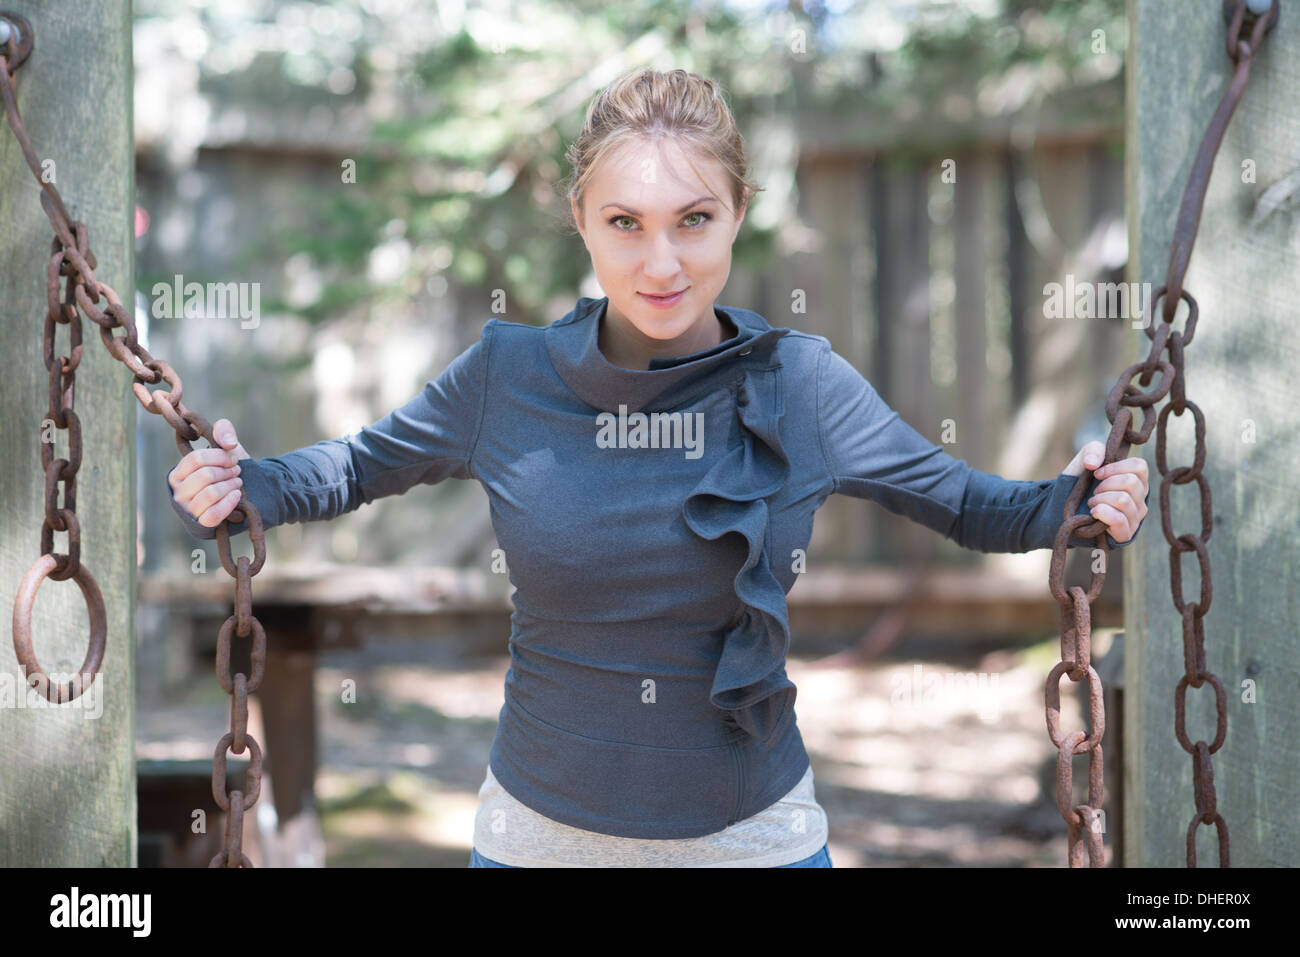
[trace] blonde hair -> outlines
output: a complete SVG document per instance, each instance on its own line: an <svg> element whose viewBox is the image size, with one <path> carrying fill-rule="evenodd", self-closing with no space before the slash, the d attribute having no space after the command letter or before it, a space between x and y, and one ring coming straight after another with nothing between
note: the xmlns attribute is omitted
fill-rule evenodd
<svg viewBox="0 0 1300 957"><path fill-rule="evenodd" d="M610 153L628 141L641 138L678 140L693 171L700 175L689 154L709 156L718 161L730 177L733 214L748 202L743 193L747 186L753 194L763 188L745 178L749 173L743 141L719 85L711 79L680 69L663 72L645 69L625 73L596 94L589 106L583 129L564 154L574 170L566 184L567 194L582 212L583 193L595 169ZM575 233L578 225L569 210L568 224ZM714 198L726 202L709 189Z"/></svg>

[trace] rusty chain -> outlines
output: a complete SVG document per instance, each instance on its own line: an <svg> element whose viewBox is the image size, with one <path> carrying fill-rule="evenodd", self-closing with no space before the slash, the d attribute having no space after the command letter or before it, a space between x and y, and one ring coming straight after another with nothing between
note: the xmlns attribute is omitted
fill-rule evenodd
<svg viewBox="0 0 1300 957"><path fill-rule="evenodd" d="M1195 813L1186 834L1187 867L1196 867L1195 835L1201 822L1217 827L1220 867L1229 867L1228 825L1217 809L1211 757L1224 743L1227 728L1226 695L1222 681L1207 668L1202 620L1211 605L1212 585L1207 543L1213 527L1210 487L1202 471L1206 458L1204 415L1186 396L1183 351L1192 340L1198 315L1197 302L1183 287L1214 160L1226 128L1245 88L1253 58L1267 32L1278 23L1280 6L1276 0L1265 16L1248 16L1245 0L1224 0L1228 54L1235 64L1234 76L1204 134L1181 200L1165 283L1154 293L1142 326L1152 345L1146 359L1123 370L1106 401L1106 415L1111 424L1103 465L1128 456L1130 444L1144 444L1156 426L1156 463L1162 478L1159 494L1162 528L1170 547L1170 584L1173 603L1182 620L1185 672L1175 688L1175 737L1193 759ZM1106 524L1075 512L1093 476L1085 469L1079 476L1063 510L1064 521L1055 537L1048 586L1060 606L1061 660L1049 673L1044 694L1049 738L1058 749L1057 806L1067 825L1069 866L1104 866L1103 836L1100 823L1103 788L1102 740L1105 724L1101 682L1090 662L1090 602L1097 597L1105 580ZM1186 688L1201 688L1207 682L1214 688L1217 718L1214 742L1191 742L1185 728ZM1060 730L1060 679L1063 673L1075 682L1088 679L1090 735L1078 730L1062 738ZM1079 586L1065 587L1063 579L1070 534L1094 539L1103 553L1099 571L1095 566L1087 593ZM1173 535L1170 510L1170 487L1195 480L1200 492L1201 534ZM1181 415L1190 408L1195 428L1194 464L1169 469L1166 456L1168 414ZM1181 553L1195 551L1202 580L1199 601L1187 602L1182 598ZM1073 806L1072 757L1089 753L1089 780L1087 802ZM1171 325L1181 299L1189 304L1183 332L1174 332ZM1130 429L1135 407L1146 408L1140 432ZM1150 392L1132 385L1133 376L1145 387L1157 369L1162 375ZM1171 399L1155 417L1151 407L1168 393ZM1153 329L1155 306L1163 300L1161 323Z"/></svg>
<svg viewBox="0 0 1300 957"><path fill-rule="evenodd" d="M41 556L23 578L14 606L13 633L15 650L31 684L33 674L50 701L48 682L35 657L31 636L31 610L42 579L76 580L88 605L91 633L87 655L77 680L52 692L67 702L81 693L80 681L97 673L103 658L106 626L102 596L89 570L80 561L80 531L75 514L76 475L81 462L81 431L73 406L75 371L82 358L80 309L100 327L101 339L111 355L133 371L132 390L145 410L162 416L174 428L181 455L194 451L191 442L201 437L218 448L210 422L182 404L182 380L167 362L153 358L138 341L132 315L112 288L95 277L96 258L89 248L86 224L71 219L54 184L46 181L16 105L15 73L32 52L34 36L28 21L16 14L0 10L0 70L0 91L6 116L41 190L41 204L55 231L46 279L48 306L44 329L44 361L49 373L50 408L41 424L46 508L41 534ZM216 804L229 815L223 850L211 859L209 867L254 866L242 848L244 813L258 801L262 774L262 751L247 729L247 697L262 683L267 639L262 625L251 613L251 578L263 568L265 553L262 519L244 491L239 504L215 530L222 566L236 581L235 613L220 626L215 663L219 682L231 697L231 730L220 739L213 756L212 791ZM251 751L244 791L225 791L227 750L240 754ZM252 636L250 675L229 673L232 635ZM232 560L228 523L241 523L247 516L253 556ZM50 423L68 431L69 459L53 458L53 441L44 441ZM56 323L69 326L69 355L55 356ZM68 531L68 554L53 553L53 531ZM145 387L162 382L170 387L151 392ZM58 482L64 483L62 508L58 506ZM114 336L111 331L120 326L127 330L124 337ZM64 278L63 298L59 299L59 276Z"/></svg>

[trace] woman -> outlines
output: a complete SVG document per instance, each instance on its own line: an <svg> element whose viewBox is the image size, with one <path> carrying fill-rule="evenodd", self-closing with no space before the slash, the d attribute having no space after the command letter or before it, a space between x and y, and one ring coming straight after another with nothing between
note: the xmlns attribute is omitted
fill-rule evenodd
<svg viewBox="0 0 1300 957"><path fill-rule="evenodd" d="M739 866L828 867L826 814L815 800L812 770L794 718L795 687L784 672L789 636L785 599L800 567L794 559L809 543L814 512L832 492L869 498L975 550L1016 551L1050 547L1076 475L1101 461L1105 446L1089 442L1054 481L1011 481L974 470L910 428L823 336L770 326L760 314L714 302L729 277L731 250L752 193L741 137L715 83L692 73L641 71L626 75L598 94L572 149L571 211L606 299L580 298L572 312L545 328L489 319L480 336L422 394L360 432L273 458L251 460L224 419L214 429L223 449L194 450L168 475L174 504L194 536L208 539L246 492L266 525L333 518L372 500L451 477L481 482L515 590L505 699L482 787L470 866ZM1145 460L1133 457L1098 470L1085 508L1113 530L1112 548L1131 540L1147 510Z"/></svg>

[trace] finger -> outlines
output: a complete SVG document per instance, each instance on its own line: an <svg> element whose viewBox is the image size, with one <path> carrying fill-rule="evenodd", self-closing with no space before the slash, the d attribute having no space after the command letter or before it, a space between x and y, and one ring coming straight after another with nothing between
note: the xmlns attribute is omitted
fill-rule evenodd
<svg viewBox="0 0 1300 957"><path fill-rule="evenodd" d="M1136 531L1138 525L1148 512L1148 508L1143 498L1138 498L1135 494L1127 492L1119 493L1105 493L1109 496L1116 496L1114 501L1105 500L1107 504L1112 504L1121 511L1129 518L1130 526Z"/></svg>
<svg viewBox="0 0 1300 957"><path fill-rule="evenodd" d="M188 500L200 495L206 488L239 475L241 471L241 467L237 465L216 464L203 466L195 470L185 479L181 482L176 496Z"/></svg>
<svg viewBox="0 0 1300 957"><path fill-rule="evenodd" d="M197 489L191 498L188 506L192 514L198 516L206 509L217 503L232 490L238 490L242 488L242 480L239 476L235 475L218 481L210 482Z"/></svg>
<svg viewBox="0 0 1300 957"><path fill-rule="evenodd" d="M218 491L214 502L200 513L199 523L207 527L215 527L221 523L237 505L242 496L242 487L228 488L224 493ZM222 483L224 487L229 483ZM212 489L218 489L215 485Z"/></svg>
<svg viewBox="0 0 1300 957"><path fill-rule="evenodd" d="M236 459L240 459L249 457L246 451L238 440L233 424L227 419L222 419L214 426L213 433L219 444L232 454Z"/></svg>
<svg viewBox="0 0 1300 957"><path fill-rule="evenodd" d="M1146 495L1146 484L1132 472L1120 472L1112 475L1100 481L1094 490L1094 494L1106 491L1114 491L1130 493L1136 499L1143 499Z"/></svg>
<svg viewBox="0 0 1300 957"><path fill-rule="evenodd" d="M169 474L173 488L177 489L198 470L207 466L233 466L237 459L228 451L213 447L202 449L198 449L186 454Z"/></svg>
<svg viewBox="0 0 1300 957"><path fill-rule="evenodd" d="M234 490L225 496L219 501L202 513L198 520L202 526L214 528L222 523L238 504L239 498L239 490Z"/></svg>
<svg viewBox="0 0 1300 957"><path fill-rule="evenodd" d="M1080 451L1083 459L1083 464L1090 469L1095 469L1103 462L1105 453L1105 447L1103 443L1099 441L1092 441L1085 444Z"/></svg>
<svg viewBox="0 0 1300 957"><path fill-rule="evenodd" d="M1138 457L1130 457L1106 465L1095 471L1096 476L1103 478L1113 474L1128 473L1135 474L1145 481L1148 476L1148 466L1145 459Z"/></svg>
<svg viewBox="0 0 1300 957"><path fill-rule="evenodd" d="M1135 499L1129 492L1116 492L1112 491L1098 493L1089 498L1086 503L1090 509L1099 504L1107 504L1122 512L1135 522L1143 517L1146 511L1145 503Z"/></svg>
<svg viewBox="0 0 1300 957"><path fill-rule="evenodd" d="M1093 469L1103 461L1105 452L1105 445L1098 441L1093 441L1082 446L1067 466L1062 470L1064 474L1080 475L1084 468Z"/></svg>
<svg viewBox="0 0 1300 957"><path fill-rule="evenodd" d="M1117 543L1125 543L1131 538L1133 525L1130 524L1129 518L1123 511L1105 503L1099 503L1090 510L1093 517L1107 525L1111 536Z"/></svg>
<svg viewBox="0 0 1300 957"><path fill-rule="evenodd" d="M202 511L216 502L230 490L242 487L242 481L237 466L232 468L216 467L206 467L186 480L175 497L179 503L197 517Z"/></svg>

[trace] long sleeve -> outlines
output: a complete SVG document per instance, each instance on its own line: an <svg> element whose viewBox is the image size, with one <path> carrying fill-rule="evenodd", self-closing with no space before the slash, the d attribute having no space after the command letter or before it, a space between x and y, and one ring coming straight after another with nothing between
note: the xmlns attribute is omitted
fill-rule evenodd
<svg viewBox="0 0 1300 957"><path fill-rule="evenodd" d="M1064 506L1077 477L1063 473L1050 480L1011 480L975 469L964 460L955 458L917 432L881 399L873 387L848 361L827 346L819 360L817 378L818 428L834 492L868 499L936 531L966 548L987 552L1022 552L1051 547L1062 520ZM1101 481L1094 477L1075 514L1090 514L1087 501ZM1069 536L1069 547L1094 547L1095 540ZM1119 544L1107 533L1107 543L1111 549L1123 547L1136 539Z"/></svg>
<svg viewBox="0 0 1300 957"><path fill-rule="evenodd" d="M327 440L275 457L240 460L243 488L267 529L281 524L329 520L385 496L400 494L418 484L435 484L447 478L472 478L472 459L485 403L487 367L492 329L488 323L481 338L453 360L443 372L410 401L354 434ZM172 505L191 537L214 540L216 529L203 526L176 502L169 482L165 483ZM232 535L248 531L248 520L229 526Z"/></svg>

